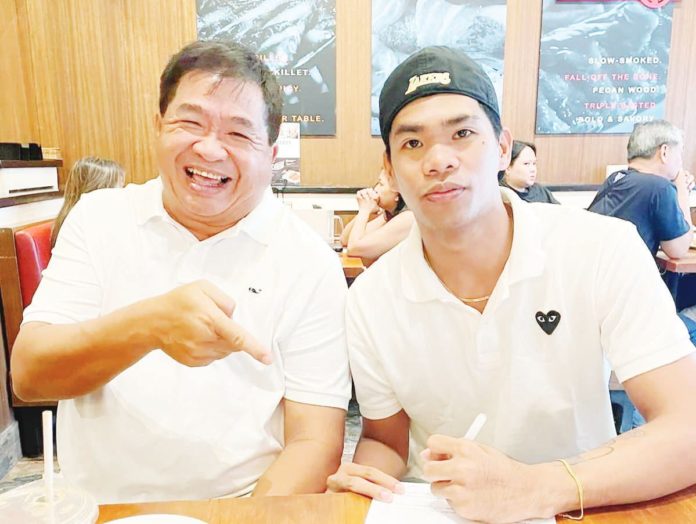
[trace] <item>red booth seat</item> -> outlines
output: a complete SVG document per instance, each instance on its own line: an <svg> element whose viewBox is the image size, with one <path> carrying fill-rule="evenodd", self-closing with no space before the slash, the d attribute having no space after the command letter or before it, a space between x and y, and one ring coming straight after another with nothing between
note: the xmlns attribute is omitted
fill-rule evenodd
<svg viewBox="0 0 696 524"><path fill-rule="evenodd" d="M0 303L5 337L0 337L0 342L5 341L7 354L5 358L0 359L0 371L4 376L0 379L3 389L6 384L7 370L5 364L10 362L10 353L20 328L24 309L31 301L41 279L42 272L48 264L51 253L50 239L53 220L33 225L17 227L0 227ZM41 412L48 406L55 406L55 402L26 402L11 394L11 403L14 408L14 415L18 423L22 450L24 456L35 456L41 453L42 448L41 423Z"/></svg>
<svg viewBox="0 0 696 524"><path fill-rule="evenodd" d="M52 221L28 227L15 232L15 242L17 261L23 308L27 307L30 303L41 279L41 273L47 267L51 254L51 234L53 225Z"/></svg>
<svg viewBox="0 0 696 524"><path fill-rule="evenodd" d="M0 373L6 373L5 363L10 361L10 355L22 321L24 308L30 303L41 279L42 270L46 268L51 255L50 236L54 221L49 221L27 226L0 228L0 316L3 321L4 337L0 337L0 342L5 341L6 361L3 357L0 367ZM11 402L14 407L54 404L55 403L30 403L20 400L13 393ZM20 422L20 434L22 429Z"/></svg>

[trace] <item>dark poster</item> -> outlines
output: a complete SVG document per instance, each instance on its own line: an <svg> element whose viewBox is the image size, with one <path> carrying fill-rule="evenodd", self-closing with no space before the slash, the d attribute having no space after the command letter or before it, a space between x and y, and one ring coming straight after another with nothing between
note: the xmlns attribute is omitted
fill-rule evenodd
<svg viewBox="0 0 696 524"><path fill-rule="evenodd" d="M426 46L443 45L463 50L482 65L494 85L500 106L502 98L504 51L507 11L507 0L372 0L372 47L371 130L373 135L379 135L378 110L378 100L385 80L398 64L411 54Z"/></svg>
<svg viewBox="0 0 696 524"><path fill-rule="evenodd" d="M275 73L284 93L284 122L300 123L302 135L335 135L336 125L335 107L336 101L336 62L335 29L336 17L335 0L197 0L197 16L198 38L203 39L233 39L256 51Z"/></svg>
<svg viewBox="0 0 696 524"><path fill-rule="evenodd" d="M568 2L561 0L544 0L542 22L536 128L538 134L631 133L634 124L663 118L672 22L672 3L656 8L638 0Z"/></svg>

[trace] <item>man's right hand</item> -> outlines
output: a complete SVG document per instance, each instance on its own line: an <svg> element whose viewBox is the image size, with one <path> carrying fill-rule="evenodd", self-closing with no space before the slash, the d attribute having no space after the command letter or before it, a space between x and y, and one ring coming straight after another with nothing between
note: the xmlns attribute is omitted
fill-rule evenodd
<svg viewBox="0 0 696 524"><path fill-rule="evenodd" d="M270 364L271 358L270 351L262 346L251 334L230 318L235 307L234 301L211 283L202 280L181 286L167 293L151 299L155 305L153 331L161 349L171 357L182 364L193 367L207 365L216 360L224 358L233 352L244 351L263 364Z"/></svg>
<svg viewBox="0 0 696 524"><path fill-rule="evenodd" d="M356 493L378 500L389 502L393 499L393 493L404 494L403 485L396 479L374 467L348 462L341 464L336 473L328 477L327 482L327 492L343 492L350 491Z"/></svg>

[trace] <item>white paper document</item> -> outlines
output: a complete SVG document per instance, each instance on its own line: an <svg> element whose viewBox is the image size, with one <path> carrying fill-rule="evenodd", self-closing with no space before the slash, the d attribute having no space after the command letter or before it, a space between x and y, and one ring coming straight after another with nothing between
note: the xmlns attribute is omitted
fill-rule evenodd
<svg viewBox="0 0 696 524"><path fill-rule="evenodd" d="M406 492L402 495L395 495L392 503L388 503L372 500L365 524L465 524L473 522L456 515L445 499L433 496L430 490L430 483L402 483ZM519 524L555 524L555 518L543 519L526 520Z"/></svg>

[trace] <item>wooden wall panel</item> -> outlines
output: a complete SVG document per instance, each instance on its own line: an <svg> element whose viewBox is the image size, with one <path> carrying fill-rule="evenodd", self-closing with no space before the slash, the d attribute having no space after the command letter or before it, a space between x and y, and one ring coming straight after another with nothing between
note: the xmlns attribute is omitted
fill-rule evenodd
<svg viewBox="0 0 696 524"><path fill-rule="evenodd" d="M27 19L18 10L17 0L0 0L0 40L2 44L0 54L0 141L11 142L27 142L38 137L37 120L34 103L33 83L28 76L31 71L31 64L25 61L30 59L28 52L28 47L24 46L27 40L19 37L23 30L23 22Z"/></svg>
<svg viewBox="0 0 696 524"><path fill-rule="evenodd" d="M0 0L0 16L12 22L0 25L7 47L0 72L3 87L0 93L0 139L40 140L43 145L61 147L67 168L75 159L88 154L105 155L125 164L131 181L143 181L155 175L153 114L157 111L158 77L168 57L195 36L195 0L99 0ZM337 137L308 138L302 139L302 176L304 185L362 186L374 183L383 149L380 139L369 136L371 46L371 0L337 0ZM534 136L538 60L542 0L508 0L503 120L517 137L538 142L540 181L559 184L598 183L604 178L604 165L624 162L627 135ZM696 169L696 102L691 99L691 87L696 83L696 42L690 34L696 23L696 3L684 0L675 6L672 50L668 82L667 117L686 130L685 162L689 169ZM6 64L12 68L23 67L23 75L8 74ZM31 59L22 61L23 53Z"/></svg>
<svg viewBox="0 0 696 524"><path fill-rule="evenodd" d="M131 181L143 182L157 175L154 151L155 136L154 117L158 111L159 91L159 77L170 56L187 43L196 39L196 1L186 0L169 0L165 2L126 0L123 21L125 28L125 38L120 44L123 53L128 59L125 64L123 88L121 93L126 119L119 138L125 148L122 161L128 168Z"/></svg>
<svg viewBox="0 0 696 524"><path fill-rule="evenodd" d="M116 136L122 128L126 107L119 102L118 93L126 59L116 43L122 40L122 27L116 15L121 9L121 2L115 0L94 2L87 0L65 0L58 2L42 0L25 0L29 19L32 60L39 114L42 145L60 147L69 167L76 158L88 153L117 159L122 157L122 147Z"/></svg>
<svg viewBox="0 0 696 524"><path fill-rule="evenodd" d="M38 114L40 140L43 145L60 147L67 169L79 157L92 154L114 159L126 166L129 180L142 182L156 175L153 147L154 133L153 120L157 107L159 73L170 55L188 41L195 39L195 3L188 0L170 0L166 2L139 2L135 0L63 0L59 3L48 0L16 0L26 6L29 31L25 36L31 50Z"/></svg>
<svg viewBox="0 0 696 524"><path fill-rule="evenodd" d="M337 0L337 138L324 137L303 139L301 145L301 162L302 184L312 186L331 185L338 186L359 187L375 184L378 175L384 149L381 139L370 137L371 50L371 0Z"/></svg>

